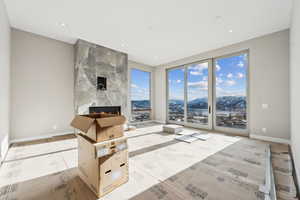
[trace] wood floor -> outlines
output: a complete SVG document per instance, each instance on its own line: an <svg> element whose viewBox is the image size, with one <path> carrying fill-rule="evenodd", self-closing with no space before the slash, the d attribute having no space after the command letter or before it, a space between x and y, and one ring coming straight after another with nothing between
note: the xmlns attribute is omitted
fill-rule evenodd
<svg viewBox="0 0 300 200"><path fill-rule="evenodd" d="M211 138L206 141L196 141L190 144L174 140L175 136L163 133L161 125L153 124L149 126L142 126L134 131L127 132L129 147L129 182L120 187L101 199L106 200L121 200L125 199L148 200L173 200L198 199L221 200L228 199L232 200L239 199L248 200L263 199L263 194L259 192L259 186L264 183L265 165L265 151L267 143L240 137L211 133ZM59 137L27 143L14 144L9 151L6 160L0 169L0 200L77 200L82 199L93 200L98 199L80 179L77 173L77 137L71 136ZM283 145L274 145L273 152L280 152L287 147ZM184 128L184 133L192 133L196 130Z"/></svg>

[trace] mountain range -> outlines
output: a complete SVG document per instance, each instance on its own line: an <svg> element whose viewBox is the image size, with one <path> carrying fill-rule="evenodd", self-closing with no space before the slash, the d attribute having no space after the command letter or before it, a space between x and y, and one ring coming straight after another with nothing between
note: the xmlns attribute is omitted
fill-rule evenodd
<svg viewBox="0 0 300 200"><path fill-rule="evenodd" d="M148 100L132 100L131 102L132 108L150 108L150 101Z"/></svg>
<svg viewBox="0 0 300 200"><path fill-rule="evenodd" d="M217 109L220 110L239 109L245 109L247 104L246 101L246 97L244 96L223 96L217 98ZM198 98L188 102L188 106L189 108L202 109L207 109L208 105L208 101L207 98ZM149 108L150 106L150 101L148 100L134 100L132 101L131 101L134 108ZM168 101L170 105L184 105L184 100L172 99Z"/></svg>
<svg viewBox="0 0 300 200"><path fill-rule="evenodd" d="M238 109L245 109L246 107L246 97L244 96L223 96L217 98L217 109L219 110ZM207 109L208 105L208 101L207 98L198 98L188 102L188 107L191 108L203 109ZM182 100L170 100L169 103L175 105L184 105L184 101Z"/></svg>

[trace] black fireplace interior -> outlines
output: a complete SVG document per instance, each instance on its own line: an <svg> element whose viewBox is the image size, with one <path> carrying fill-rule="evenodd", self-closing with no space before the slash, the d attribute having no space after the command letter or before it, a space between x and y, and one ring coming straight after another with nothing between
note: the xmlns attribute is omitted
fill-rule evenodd
<svg viewBox="0 0 300 200"><path fill-rule="evenodd" d="M89 107L89 113L92 114L104 113L115 114L120 115L121 113L121 106L98 106L96 107Z"/></svg>

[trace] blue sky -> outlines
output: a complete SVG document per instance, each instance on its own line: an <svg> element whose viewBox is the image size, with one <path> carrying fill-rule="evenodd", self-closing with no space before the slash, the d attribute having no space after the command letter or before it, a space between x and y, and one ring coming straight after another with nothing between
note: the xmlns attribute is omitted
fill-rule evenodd
<svg viewBox="0 0 300 200"><path fill-rule="evenodd" d="M150 79L151 75L150 72L146 72L141 70L136 69L132 69L131 72L131 100L149 100L150 94Z"/></svg>
<svg viewBox="0 0 300 200"><path fill-rule="evenodd" d="M217 59L215 60L216 84L216 93L217 97L222 96L246 96L246 86L247 58L247 54L239 54L241 55L230 57ZM188 101L198 98L208 97L208 89L208 63L203 63L199 64L193 64L187 67L187 72L188 76L187 80L188 84ZM174 69L169 71L169 99L184 99L184 69Z"/></svg>
<svg viewBox="0 0 300 200"><path fill-rule="evenodd" d="M246 96L247 80L246 78L247 74L247 67L248 69L247 62L247 54L239 54L241 55L225 58L221 58L216 60L216 93L217 97L220 96Z"/></svg>

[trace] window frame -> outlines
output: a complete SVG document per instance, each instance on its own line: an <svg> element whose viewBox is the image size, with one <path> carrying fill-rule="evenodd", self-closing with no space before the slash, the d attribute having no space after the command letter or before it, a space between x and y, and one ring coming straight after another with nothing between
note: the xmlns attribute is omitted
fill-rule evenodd
<svg viewBox="0 0 300 200"><path fill-rule="evenodd" d="M249 120L250 113L249 115L250 110L249 97L250 99L249 86L249 65L249 56L250 52L247 48L247 50L245 50L228 54L227 54L213 58L213 84L213 103L212 101L214 113L213 114L213 130L229 133L231 133L243 135L249 135L249 126L250 118ZM247 107L246 109L247 115L246 113L247 120L247 124L245 129L234 128L217 126L216 123L216 75L216 69L215 71L216 61L219 59L231 57L240 55L242 54L247 54L247 61L246 80L246 103Z"/></svg>
<svg viewBox="0 0 300 200"><path fill-rule="evenodd" d="M128 96L129 102L129 112L130 120L128 120L130 124L139 124L153 121L153 80L153 70L142 66L137 65L135 66L129 66L128 75L129 79L129 93L130 95ZM150 107L150 118L149 120L141 121L132 121L132 98L131 89L132 79L131 74L132 70L138 70L140 71L149 73L149 101Z"/></svg>

